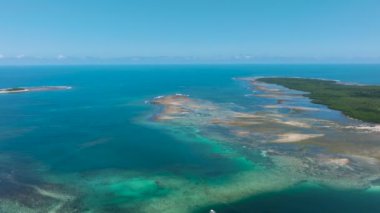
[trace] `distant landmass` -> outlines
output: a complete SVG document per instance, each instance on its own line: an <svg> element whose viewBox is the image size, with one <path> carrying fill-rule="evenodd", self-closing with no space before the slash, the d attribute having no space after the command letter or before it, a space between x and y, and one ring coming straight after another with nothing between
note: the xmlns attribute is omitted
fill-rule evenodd
<svg viewBox="0 0 380 213"><path fill-rule="evenodd" d="M16 87L0 89L0 94L20 93L29 92L43 91L60 90L64 90L71 89L71 87L69 86L42 86L40 87Z"/></svg>
<svg viewBox="0 0 380 213"><path fill-rule="evenodd" d="M284 86L290 89L298 90L308 92L305 96L306 96L312 99L313 103L322 104L327 106L332 109L341 111L346 115L353 118L368 122L376 123L380 123L380 86L364 85L343 84L336 81L315 79L274 77L275 78L258 78L257 81Z"/></svg>

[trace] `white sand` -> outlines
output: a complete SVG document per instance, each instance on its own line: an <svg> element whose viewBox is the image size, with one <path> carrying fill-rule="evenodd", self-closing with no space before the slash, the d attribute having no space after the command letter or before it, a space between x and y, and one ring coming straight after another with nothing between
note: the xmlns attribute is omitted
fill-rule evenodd
<svg viewBox="0 0 380 213"><path fill-rule="evenodd" d="M278 119L274 119L275 122L281 124L297 127L304 128L311 128L311 125L310 124L298 121L283 121Z"/></svg>
<svg viewBox="0 0 380 213"><path fill-rule="evenodd" d="M322 134L308 134L290 133L284 133L286 134L282 134L278 135L278 139L277 139L273 142L280 143L290 143L302 141L309 139L325 136Z"/></svg>
<svg viewBox="0 0 380 213"><path fill-rule="evenodd" d="M346 128L350 129L365 130L363 131L374 132L380 132L380 125L375 125L371 126L367 125L362 125L358 126L347 126Z"/></svg>

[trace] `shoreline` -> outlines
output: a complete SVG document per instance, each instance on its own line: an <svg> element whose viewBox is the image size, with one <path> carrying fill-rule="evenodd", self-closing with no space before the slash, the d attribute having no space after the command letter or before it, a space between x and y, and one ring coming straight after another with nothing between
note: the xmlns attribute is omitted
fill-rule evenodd
<svg viewBox="0 0 380 213"><path fill-rule="evenodd" d="M310 98L313 103L325 105L330 109L339 111L348 117L373 124L380 124L380 86L374 85L345 84L341 82L332 80L324 80L309 78L276 77L261 78L253 78L249 81L279 85L289 89L306 92L303 96Z"/></svg>
<svg viewBox="0 0 380 213"><path fill-rule="evenodd" d="M0 94L13 94L31 92L44 91L63 90L68 90L73 88L70 86L40 86L38 87L22 87L4 88L0 89Z"/></svg>

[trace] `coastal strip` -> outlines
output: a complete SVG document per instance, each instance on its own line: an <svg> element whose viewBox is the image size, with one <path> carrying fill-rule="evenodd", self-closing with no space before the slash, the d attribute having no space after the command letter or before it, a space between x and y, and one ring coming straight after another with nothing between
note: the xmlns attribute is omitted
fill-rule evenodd
<svg viewBox="0 0 380 213"><path fill-rule="evenodd" d="M0 94L7 94L22 93L29 92L46 91L63 90L73 89L69 86L42 86L40 87L18 87L6 88L0 89Z"/></svg>
<svg viewBox="0 0 380 213"><path fill-rule="evenodd" d="M340 111L344 114L352 118L367 122L380 124L380 86L376 85L365 85L343 84L330 80L311 79L301 78L269 77L271 78L258 78L251 81L257 81L263 83L274 84L282 86L290 89L307 92L304 96L309 97L313 103L325 105L331 109Z"/></svg>

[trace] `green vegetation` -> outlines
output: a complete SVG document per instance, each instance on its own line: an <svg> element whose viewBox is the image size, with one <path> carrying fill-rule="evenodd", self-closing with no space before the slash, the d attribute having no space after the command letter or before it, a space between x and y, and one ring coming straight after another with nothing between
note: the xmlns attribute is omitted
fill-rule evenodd
<svg viewBox="0 0 380 213"><path fill-rule="evenodd" d="M340 84L334 81L325 80L294 78L261 78L257 81L273 84L277 84L291 89L308 92L310 93L306 96L312 99L313 103L322 104L327 106L332 109L341 111L346 115L363 121L376 123L380 123L380 86L360 85L350 85Z"/></svg>
<svg viewBox="0 0 380 213"><path fill-rule="evenodd" d="M15 87L16 88L12 88L6 89L6 91L11 92L21 91L25 90L25 88Z"/></svg>

